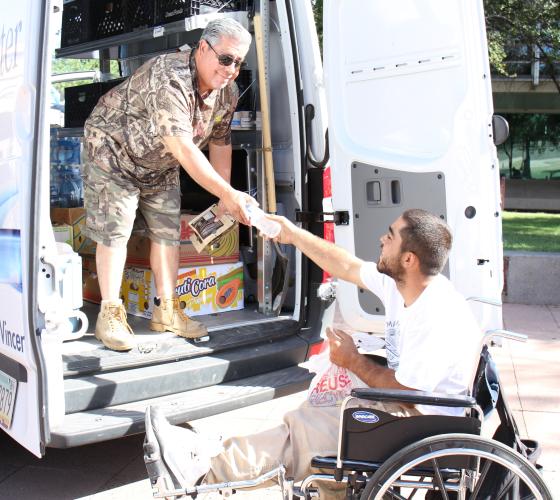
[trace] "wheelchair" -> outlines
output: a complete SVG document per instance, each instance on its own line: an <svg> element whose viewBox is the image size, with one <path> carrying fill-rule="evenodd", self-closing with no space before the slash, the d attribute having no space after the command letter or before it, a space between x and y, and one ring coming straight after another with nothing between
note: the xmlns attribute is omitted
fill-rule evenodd
<svg viewBox="0 0 560 500"><path fill-rule="evenodd" d="M457 396L416 391L384 390L369 388L354 389L342 403L337 457L313 457L311 465L322 472L309 475L296 488L282 466L252 480L213 484L204 484L188 489L181 489L159 456L151 438L147 435L144 447L144 455L155 498L176 498L217 491L226 496L245 488L252 488L276 477L281 487L283 500L320 498L322 487L337 484L345 490L345 499L351 500L423 498L427 500L514 500L521 499L552 500L552 495L543 480L536 464L541 449L536 441L521 439L513 415L509 409L487 346L496 337L525 341L525 336L503 330L494 330L485 335L478 365L474 373L470 394ZM368 401L430 405L465 409L465 416L423 415L400 417L372 408ZM480 436L483 422L494 411L499 417L499 423L492 439Z"/></svg>

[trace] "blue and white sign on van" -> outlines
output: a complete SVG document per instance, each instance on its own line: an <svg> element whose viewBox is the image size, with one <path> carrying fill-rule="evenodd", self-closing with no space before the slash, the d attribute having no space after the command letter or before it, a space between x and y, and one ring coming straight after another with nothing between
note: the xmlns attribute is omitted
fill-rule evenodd
<svg viewBox="0 0 560 500"><path fill-rule="evenodd" d="M22 280L21 255L21 242L19 230L5 229L0 229L0 284L6 284L10 285L21 292Z"/></svg>
<svg viewBox="0 0 560 500"><path fill-rule="evenodd" d="M356 420L363 423L367 423L371 424L376 423L379 421L379 417L374 413L369 411L361 410L358 411L354 411L351 416Z"/></svg>

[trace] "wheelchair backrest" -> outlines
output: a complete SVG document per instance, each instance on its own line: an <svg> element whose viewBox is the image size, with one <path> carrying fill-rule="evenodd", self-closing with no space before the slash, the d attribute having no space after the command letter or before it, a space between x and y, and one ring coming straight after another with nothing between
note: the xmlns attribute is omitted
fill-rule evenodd
<svg viewBox="0 0 560 500"><path fill-rule="evenodd" d="M472 385L471 394L476 400L482 411L485 416L489 414L492 410L496 408L500 393L500 387L498 374L496 366L491 357L488 347L483 345Z"/></svg>

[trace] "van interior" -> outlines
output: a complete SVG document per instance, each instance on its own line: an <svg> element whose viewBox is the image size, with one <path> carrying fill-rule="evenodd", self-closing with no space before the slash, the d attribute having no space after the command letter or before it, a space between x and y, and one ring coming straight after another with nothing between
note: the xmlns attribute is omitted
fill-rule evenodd
<svg viewBox="0 0 560 500"><path fill-rule="evenodd" d="M95 271L95 245L80 234L84 216L80 167L83 163L83 123L100 96L153 56L195 46L208 19L228 15L238 20L254 35L255 6L251 0L133 1L65 1L61 12L53 14L54 23L60 22L61 43L54 56L59 59L96 59L99 64L98 81L65 88L64 126L51 125L50 178L51 218L57 241L72 247L76 278L83 291L83 303L78 305L72 326L62 346L65 428L74 414L76 421L95 418L96 411L109 407L125 412L137 408L140 401L153 400L180 405L175 397L189 391L197 400L200 416L224 410L224 404L209 387L241 379L254 381L239 398L250 404L252 387L267 386L266 376L286 377L286 382L302 389L309 380L308 373L292 375L287 369L306 359L309 345L296 334L300 332L307 281L300 259L293 249L262 239L254 228L239 226L224 236L215 247L200 254L193 252L191 242L182 234L179 284L183 283L181 303L186 313L208 326L209 341L191 342L170 332L158 333L149 330L150 304L153 300L154 288L149 267L147 238L138 232L131 237L121 293L138 346L128 352L114 352L104 347L94 336L100 298ZM306 204L302 190L302 165L301 108L296 90L297 70L289 33L280 30L288 13L289 2L260 2L260 15L268 17L263 39L266 61L264 76L269 95L276 213L292 216ZM265 211L270 209L271 193L266 190L267 181L263 156L263 129L256 44L254 39L238 79L240 98L232 126L233 159L231 185L253 195ZM182 218L187 221L216 202L216 198L199 186L181 169ZM54 430L51 446L69 446L86 442ZM111 62L116 60L120 75L110 74ZM215 287L203 283L208 276L216 276ZM78 311L86 315L89 325L85 331Z"/></svg>

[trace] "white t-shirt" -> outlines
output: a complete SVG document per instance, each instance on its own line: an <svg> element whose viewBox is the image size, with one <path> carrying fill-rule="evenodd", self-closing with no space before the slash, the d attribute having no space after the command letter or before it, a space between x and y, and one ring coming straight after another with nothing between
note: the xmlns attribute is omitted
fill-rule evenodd
<svg viewBox="0 0 560 500"><path fill-rule="evenodd" d="M398 314L398 318L392 319L400 328L396 345L397 363L395 370L396 380L404 386L423 391L444 393L452 395L465 394L472 381L473 370L480 352L482 333L464 298L457 292L449 280L442 275L436 276L411 306L405 308L401 298L402 309L395 307L395 294L400 296L393 279L378 272L375 262L362 265L361 276L363 283L383 301L387 311L391 303L391 314ZM417 405L417 409L421 412L427 414L462 415L463 409Z"/></svg>
<svg viewBox="0 0 560 500"><path fill-rule="evenodd" d="M388 367L396 371L399 363L398 349L400 333L400 322L404 308L404 300L398 291L394 280L388 276L377 271L377 264L373 262L365 262L360 269L360 276L361 280L366 286L370 290L382 301L385 308L385 345Z"/></svg>

